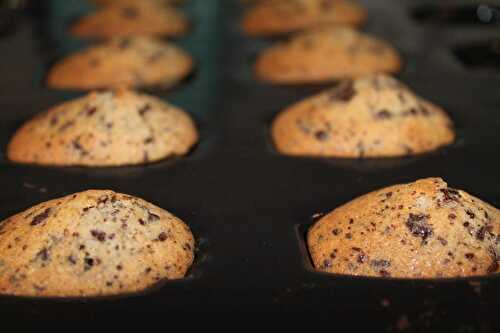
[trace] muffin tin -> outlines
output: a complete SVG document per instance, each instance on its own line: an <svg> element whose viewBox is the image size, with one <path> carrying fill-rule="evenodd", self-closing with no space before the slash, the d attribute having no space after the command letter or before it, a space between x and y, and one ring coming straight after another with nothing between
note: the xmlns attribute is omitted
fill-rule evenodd
<svg viewBox="0 0 500 333"><path fill-rule="evenodd" d="M500 8L492 2L491 3L485 2L463 1L459 2L445 1L439 2L441 3L424 4L415 8L412 13L413 17L417 20L426 23L438 23L463 25L465 24L476 25L481 23L486 24L500 24Z"/></svg>
<svg viewBox="0 0 500 333"><path fill-rule="evenodd" d="M334 327L380 331L493 331L497 328L496 311L500 281L497 275L465 279L431 280L350 277L317 272L312 268L303 237L317 213L325 213L357 196L382 187L430 176L442 176L451 186L462 189L500 207L499 164L500 100L498 96L500 73L496 67L482 70L464 65L453 52L456 46L500 38L498 30L484 25L426 24L412 19L412 12L422 1L400 0L359 1L369 10L369 22L363 29L392 43L401 51L406 66L398 77L418 93L446 109L457 126L457 140L453 145L432 153L414 157L373 160L302 158L282 156L275 152L270 141L269 126L274 116L289 104L333 85L290 86L261 83L253 77L252 66L257 53L270 44L272 40L248 38L239 31L238 18L244 7L239 0L192 0L183 7L194 21L191 33L177 42L191 53L197 61L196 73L170 92L152 88L149 92L185 109L195 118L200 130L200 143L189 155L144 166L113 168L57 168L16 165L5 159L5 147L10 137L21 123L39 111L84 93L49 90L43 83L43 77L52 62L84 44L66 36L61 28L90 8L80 0L35 0L14 31L0 38L1 65L0 94L0 140L2 151L0 158L0 219L5 218L37 203L86 189L106 188L140 197L170 211L188 223L197 237L198 248L194 265L186 279L164 282L143 293L90 299L43 299L0 296L0 315L10 319L71 319L149 318L210 317L214 313L252 311L274 318L283 313L301 312L296 319L311 320L327 319ZM240 313L231 315L229 320L250 318Z"/></svg>

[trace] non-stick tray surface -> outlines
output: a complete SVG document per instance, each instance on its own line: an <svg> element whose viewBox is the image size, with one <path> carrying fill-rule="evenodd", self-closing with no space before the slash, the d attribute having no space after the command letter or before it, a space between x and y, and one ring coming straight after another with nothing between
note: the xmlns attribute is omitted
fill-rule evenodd
<svg viewBox="0 0 500 333"><path fill-rule="evenodd" d="M86 43L69 38L64 32L66 25L91 7L78 0L35 1L19 23L0 38L0 186L0 220L40 202L90 188L107 188L141 197L174 213L191 226L199 244L193 268L186 279L166 282L144 293L84 300L41 299L0 297L0 317L14 319L83 319L119 316L174 318L179 312L224 312L257 311L262 313L293 312L310 313L299 318L326 318L334 324L380 331L426 331L455 332L496 331L500 281L498 276L479 278L422 281L378 278L356 278L313 272L304 243L304 233L313 221L311 215L329 211L354 197L385 186L431 176L442 176L451 186L467 190L495 206L500 206L499 166L500 98L500 66L467 67L453 51L459 46L500 39L498 25L416 21L411 14L418 6L435 2L391 0L361 1L369 10L370 19L364 30L392 42L404 55L405 67L399 78L420 94L444 107L456 123L458 138L453 145L433 153L414 157L377 160L351 160L284 157L274 151L269 138L269 123L279 111L291 103L334 84L307 86L274 86L256 81L252 74L252 64L258 52L270 44L271 40L246 38L239 29L238 20L243 7L237 0L191 0L184 8L193 21L191 34L176 41L194 55L197 63L196 73L178 87L168 91L154 89L149 92L186 109L196 120L202 133L200 142L190 155L146 166L118 168L53 168L15 165L4 157L6 144L17 127L37 112L84 93L49 90L42 82L51 63Z"/></svg>

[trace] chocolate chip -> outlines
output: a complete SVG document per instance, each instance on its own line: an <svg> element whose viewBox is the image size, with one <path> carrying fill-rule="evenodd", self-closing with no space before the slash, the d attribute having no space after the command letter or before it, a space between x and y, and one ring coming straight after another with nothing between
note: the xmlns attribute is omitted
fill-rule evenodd
<svg viewBox="0 0 500 333"><path fill-rule="evenodd" d="M357 262L361 264L365 262L366 262L367 257L363 250L361 248L353 247L352 246L352 250L359 253L357 257Z"/></svg>
<svg viewBox="0 0 500 333"><path fill-rule="evenodd" d="M153 137L149 137L144 140L144 144L149 144L154 142L155 141Z"/></svg>
<svg viewBox="0 0 500 333"><path fill-rule="evenodd" d="M404 113L405 117L407 115L413 116L416 116L418 113L417 109L413 108L410 109Z"/></svg>
<svg viewBox="0 0 500 333"><path fill-rule="evenodd" d="M305 124L304 123L302 119L297 119L296 122L297 127L305 134L310 134L311 131L309 127Z"/></svg>
<svg viewBox="0 0 500 333"><path fill-rule="evenodd" d="M141 218L139 218L138 222L140 223L138 224L144 225L147 223Z"/></svg>
<svg viewBox="0 0 500 333"><path fill-rule="evenodd" d="M59 132L63 132L64 131L68 128L74 125L76 123L72 120L70 121L68 121L62 125L59 129Z"/></svg>
<svg viewBox="0 0 500 333"><path fill-rule="evenodd" d="M362 253L358 255L357 260L358 263L364 263L366 261L367 257L364 253Z"/></svg>
<svg viewBox="0 0 500 333"><path fill-rule="evenodd" d="M377 112L375 116L377 119L381 120L390 119L392 117L392 113L386 110L382 110L378 112Z"/></svg>
<svg viewBox="0 0 500 333"><path fill-rule="evenodd" d="M323 268L327 268L332 267L332 263L331 260L327 259L326 258L323 262Z"/></svg>
<svg viewBox="0 0 500 333"><path fill-rule="evenodd" d="M335 101L339 100L343 102L347 102L349 101L355 96L356 92L352 81L345 81L345 82L334 88L329 94L329 100L331 101Z"/></svg>
<svg viewBox="0 0 500 333"><path fill-rule="evenodd" d="M106 233L102 231L96 230L91 230L91 235L98 240L98 241L103 242L106 240Z"/></svg>
<svg viewBox="0 0 500 333"><path fill-rule="evenodd" d="M456 190L451 188L447 188L443 189L440 189L440 192L442 192L444 197L444 201L446 202L457 201L461 197L460 193Z"/></svg>
<svg viewBox="0 0 500 333"><path fill-rule="evenodd" d="M162 241L162 242L166 240L168 237L166 233L165 232L161 232L158 236L158 240Z"/></svg>
<svg viewBox="0 0 500 333"><path fill-rule="evenodd" d="M332 230L332 234L336 236L340 234L342 231L342 230L343 229L337 228Z"/></svg>
<svg viewBox="0 0 500 333"><path fill-rule="evenodd" d="M373 269L377 270L390 268L389 267L391 266L391 262L388 260L381 259L379 260L372 260L370 261L370 265Z"/></svg>
<svg viewBox="0 0 500 333"><path fill-rule="evenodd" d="M423 241L424 241L433 234L431 226L427 222L429 215L418 214L414 214L410 213L406 223L406 225L412 234L414 236L421 237Z"/></svg>
<svg viewBox="0 0 500 333"><path fill-rule="evenodd" d="M346 233L345 238L350 239L352 238L352 234L350 233Z"/></svg>
<svg viewBox="0 0 500 333"><path fill-rule="evenodd" d="M90 117L95 114L96 110L97 112L97 107L89 107L91 108L87 109L86 113L88 117Z"/></svg>
<svg viewBox="0 0 500 333"><path fill-rule="evenodd" d="M474 258L474 254L472 253L466 253L465 255L466 259L471 260Z"/></svg>
<svg viewBox="0 0 500 333"><path fill-rule="evenodd" d="M439 236L437 238L440 243L444 246L447 245L448 241L447 243L447 240Z"/></svg>
<svg viewBox="0 0 500 333"><path fill-rule="evenodd" d="M490 274L494 273L498 270L499 266L499 265L495 258L494 260L489 266L487 269L487 273Z"/></svg>
<svg viewBox="0 0 500 333"><path fill-rule="evenodd" d="M106 204L106 203L109 199L107 195L102 195L104 196L99 197L97 203L99 204L97 205L102 204Z"/></svg>
<svg viewBox="0 0 500 333"><path fill-rule="evenodd" d="M148 221L153 222L151 221L156 221L160 219L160 216L157 215L148 211Z"/></svg>
<svg viewBox="0 0 500 333"><path fill-rule="evenodd" d="M38 258L42 260L43 261L47 261L49 258L49 254L47 249L46 248L43 248L36 254L36 258Z"/></svg>
<svg viewBox="0 0 500 333"><path fill-rule="evenodd" d="M152 108L150 104L146 104L138 110L138 112L140 116L144 116L147 112L151 111Z"/></svg>
<svg viewBox="0 0 500 333"><path fill-rule="evenodd" d="M120 271L123 269L122 265L117 265L116 268L119 272Z"/></svg>
<svg viewBox="0 0 500 333"><path fill-rule="evenodd" d="M90 269L92 266L93 268L94 263L94 259L90 258L84 258L84 270L86 271Z"/></svg>
<svg viewBox="0 0 500 333"><path fill-rule="evenodd" d="M475 215L472 211L468 210L467 209L466 214L472 219L476 218L475 217Z"/></svg>
<svg viewBox="0 0 500 333"><path fill-rule="evenodd" d="M322 130L319 130L314 133L316 139L320 141L324 141L328 139L328 133Z"/></svg>
<svg viewBox="0 0 500 333"><path fill-rule="evenodd" d="M51 208L46 208L43 212L35 216L32 220L30 224L31 226L35 226L41 223L49 217L51 210Z"/></svg>
<svg viewBox="0 0 500 333"><path fill-rule="evenodd" d="M380 270L379 273L382 277L390 277L390 273L388 271L384 270Z"/></svg>
<svg viewBox="0 0 500 333"><path fill-rule="evenodd" d="M476 239L481 240L479 241L483 241L484 240L487 229L486 227L482 226L476 233Z"/></svg>
<svg viewBox="0 0 500 333"><path fill-rule="evenodd" d="M72 141L72 145L75 150L79 151L82 156L88 155L88 151L86 151L80 143L79 140L79 138L76 139Z"/></svg>

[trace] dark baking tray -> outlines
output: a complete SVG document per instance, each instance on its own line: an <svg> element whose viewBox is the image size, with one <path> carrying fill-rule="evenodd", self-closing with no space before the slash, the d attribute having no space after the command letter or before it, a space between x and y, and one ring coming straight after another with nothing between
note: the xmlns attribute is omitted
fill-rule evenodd
<svg viewBox="0 0 500 333"><path fill-rule="evenodd" d="M498 276L466 279L434 280L416 280L357 278L319 273L312 269L304 242L304 236L313 214L326 212L357 196L378 188L430 176L441 176L454 187L465 189L496 206L500 206L499 168L500 96L500 68L479 69L466 67L453 53L454 47L500 37L500 31L484 24L450 25L425 24L412 19L412 10L424 1L395 0L361 1L369 10L370 19L364 30L392 42L401 52L405 61L404 70L398 77L420 94L444 107L456 123L458 134L457 143L436 152L415 157L372 160L293 158L279 155L273 150L269 137L269 123L279 111L291 103L334 84L306 86L274 86L256 81L252 73L252 63L260 50L270 44L270 40L246 38L239 30L238 19L243 6L236 0L191 0L185 7L193 22L192 34L176 41L192 53L197 61L196 74L171 91L151 88L150 92L186 109L197 120L201 133L201 142L189 156L139 167L109 168L52 168L16 165L5 160L4 153L9 138L21 123L41 110L83 93L50 90L43 85L43 78L51 63L85 43L68 38L63 29L66 24L89 9L77 0L34 1L15 29L0 38L0 148L0 219L5 218L36 203L90 188L108 188L141 197L170 211L189 223L199 243L195 264L186 279L164 283L140 294L90 299L44 299L0 297L0 315L2 319L58 319L163 318L170 321L187 316L221 318L224 312L234 312L226 321L238 318L245 325L255 320L246 312L259 312L259 318L276 318L292 312L301 312L294 319L317 321L324 318L339 328L368 329L372 331L457 332L496 331L500 280Z"/></svg>

